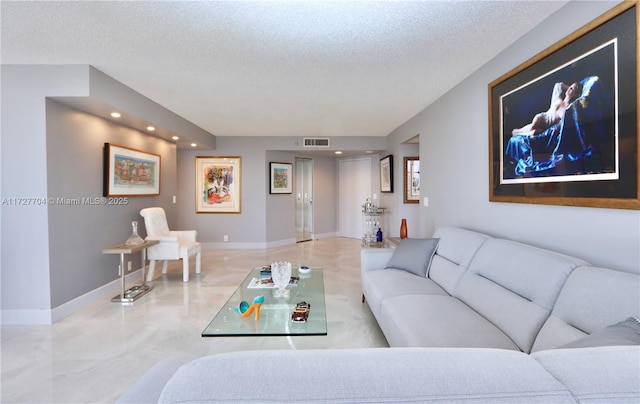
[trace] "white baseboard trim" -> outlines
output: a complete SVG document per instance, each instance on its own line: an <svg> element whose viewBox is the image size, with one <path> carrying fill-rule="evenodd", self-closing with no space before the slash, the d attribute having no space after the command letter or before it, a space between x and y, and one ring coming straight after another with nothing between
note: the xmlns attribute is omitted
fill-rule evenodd
<svg viewBox="0 0 640 404"><path fill-rule="evenodd" d="M52 324L97 301L106 298L111 298L120 292L121 286L121 279L119 278L102 286L75 298L52 309L34 309L2 310L0 323L3 325L45 325ZM127 288L136 282L141 280L141 268L126 275L126 286Z"/></svg>

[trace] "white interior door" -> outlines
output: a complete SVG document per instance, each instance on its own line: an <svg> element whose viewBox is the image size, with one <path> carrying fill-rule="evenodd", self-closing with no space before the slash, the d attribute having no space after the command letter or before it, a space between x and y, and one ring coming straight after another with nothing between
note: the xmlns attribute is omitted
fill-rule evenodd
<svg viewBox="0 0 640 404"><path fill-rule="evenodd" d="M339 217L339 236L359 239L363 237L362 212L362 206L367 198L371 197L371 158L357 158L355 159L347 159L339 161L338 175L339 181L338 211Z"/></svg>

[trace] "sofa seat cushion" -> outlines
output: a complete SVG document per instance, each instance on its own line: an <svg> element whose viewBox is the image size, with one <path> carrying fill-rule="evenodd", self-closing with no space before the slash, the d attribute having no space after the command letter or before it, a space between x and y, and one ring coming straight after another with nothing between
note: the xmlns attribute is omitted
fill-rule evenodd
<svg viewBox="0 0 640 404"><path fill-rule="evenodd" d="M379 316L381 303L386 298L399 296L407 294L427 294L448 295L445 291L433 281L427 278L418 276L402 270L388 269L369 271L362 273L362 289L368 303L372 311L377 319Z"/></svg>
<svg viewBox="0 0 640 404"><path fill-rule="evenodd" d="M213 355L196 360L180 368L164 387L159 403L358 403L375 402L380 403L421 402L528 403L575 403L565 387L550 375L532 358L519 352L485 349L371 348L367 349L315 350L284 350L235 352Z"/></svg>
<svg viewBox="0 0 640 404"><path fill-rule="evenodd" d="M459 300L450 296L449 295L405 295L385 299L382 304L379 322L390 346L397 347L480 347L518 350L517 345L502 331Z"/></svg>
<svg viewBox="0 0 640 404"><path fill-rule="evenodd" d="M640 346L614 346L612 347L602 347L570 349L554 349L541 351L531 354L546 370L569 389L578 402L585 403L591 402L604 403L640 403Z"/></svg>

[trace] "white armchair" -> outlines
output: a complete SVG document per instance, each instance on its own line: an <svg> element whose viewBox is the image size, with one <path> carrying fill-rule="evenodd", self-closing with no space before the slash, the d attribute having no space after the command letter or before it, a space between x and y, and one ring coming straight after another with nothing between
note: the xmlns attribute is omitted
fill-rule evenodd
<svg viewBox="0 0 640 404"><path fill-rule="evenodd" d="M196 264L195 273L201 273L201 245L196 240L197 231L193 230L181 231L170 231L168 226L164 209L159 207L146 208L141 210L140 214L144 219L147 236L146 240L158 240L161 242L147 249L147 256L150 261L149 269L147 277L147 281L151 281L154 275L156 260L163 260L163 266L162 273L166 275L167 271L168 260L172 260L183 259L183 282L188 282L189 278L189 257L195 255L196 257Z"/></svg>

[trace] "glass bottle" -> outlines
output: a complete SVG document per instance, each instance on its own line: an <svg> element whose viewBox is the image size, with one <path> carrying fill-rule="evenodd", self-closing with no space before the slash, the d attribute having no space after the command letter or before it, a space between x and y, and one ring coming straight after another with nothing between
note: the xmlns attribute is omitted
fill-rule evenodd
<svg viewBox="0 0 640 404"><path fill-rule="evenodd" d="M137 221L133 221L132 224L132 234L129 238L125 243L127 245L136 245L143 244L144 240L138 235L137 229L138 225Z"/></svg>

